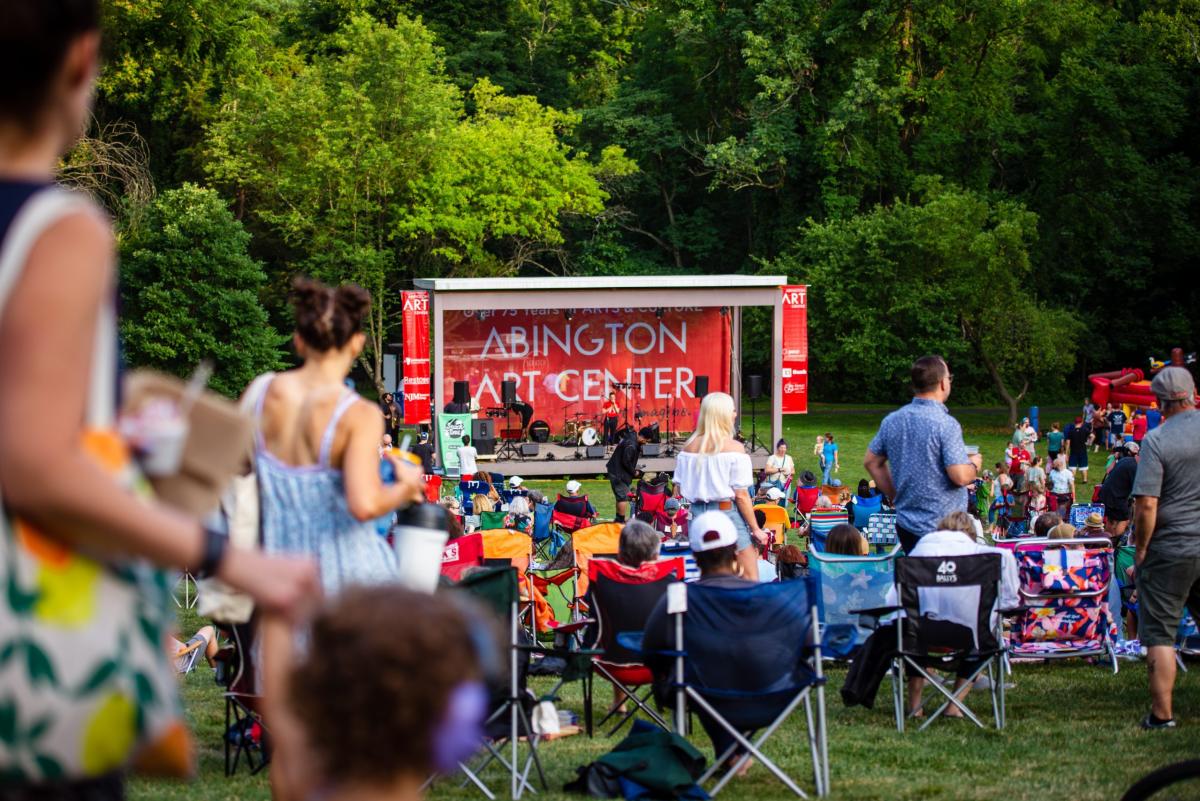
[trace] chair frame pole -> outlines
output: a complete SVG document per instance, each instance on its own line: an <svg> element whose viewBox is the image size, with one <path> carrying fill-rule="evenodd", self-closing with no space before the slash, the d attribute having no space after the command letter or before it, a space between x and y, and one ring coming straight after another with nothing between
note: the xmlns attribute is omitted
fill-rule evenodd
<svg viewBox="0 0 1200 801"><path fill-rule="evenodd" d="M675 615L675 634L676 646L675 673L676 687L675 722L676 732L681 736L686 737L687 722L686 701L687 695L684 688L684 648L683 625L683 614L679 613Z"/></svg>

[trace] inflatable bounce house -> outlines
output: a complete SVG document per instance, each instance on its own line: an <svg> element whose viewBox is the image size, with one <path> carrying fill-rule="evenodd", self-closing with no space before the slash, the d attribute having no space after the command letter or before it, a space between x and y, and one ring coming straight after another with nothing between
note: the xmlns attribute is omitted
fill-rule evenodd
<svg viewBox="0 0 1200 801"><path fill-rule="evenodd" d="M1092 385L1092 402L1102 409L1107 402L1117 406L1136 407L1146 409L1157 401L1150 389L1150 380L1140 368L1124 368L1120 370L1093 374L1087 376ZM1171 351L1171 357L1168 363L1151 359L1149 372L1151 376L1166 366L1186 367L1196 361L1196 353L1184 354L1181 348L1176 348Z"/></svg>

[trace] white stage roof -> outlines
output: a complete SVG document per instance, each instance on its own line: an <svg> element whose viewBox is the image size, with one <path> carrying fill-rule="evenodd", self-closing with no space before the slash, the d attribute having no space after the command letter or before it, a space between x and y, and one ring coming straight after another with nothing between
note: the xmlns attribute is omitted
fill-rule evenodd
<svg viewBox="0 0 1200 801"><path fill-rule="evenodd" d="M419 278L414 281L416 288L440 292L484 292L507 291L633 290L696 289L754 289L780 287L789 283L786 276L736 275L670 275L555 277L444 278Z"/></svg>

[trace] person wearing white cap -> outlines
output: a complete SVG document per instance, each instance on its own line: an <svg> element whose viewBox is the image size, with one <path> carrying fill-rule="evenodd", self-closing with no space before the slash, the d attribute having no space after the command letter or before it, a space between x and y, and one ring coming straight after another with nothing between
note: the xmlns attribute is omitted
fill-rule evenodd
<svg viewBox="0 0 1200 801"><path fill-rule="evenodd" d="M596 511L586 495L578 495L583 486L579 481L571 479L565 485L565 495L560 494L555 502L554 510L563 514L583 518L592 518L596 517Z"/></svg>
<svg viewBox="0 0 1200 801"><path fill-rule="evenodd" d="M674 477L683 497L690 501L692 514L696 516L706 512L717 512L727 516L736 536L737 559L747 579L758 580L758 554L754 543L767 544L768 536L757 523L749 490L754 484L752 465L744 445L733 438L734 406L732 397L725 393L717 392L708 394L702 401L696 429L678 456ZM696 533L693 526L689 534Z"/></svg>
<svg viewBox="0 0 1200 801"><path fill-rule="evenodd" d="M508 484L510 492L515 496L526 496L529 492L523 487L524 479L519 476L513 476L508 479Z"/></svg>
<svg viewBox="0 0 1200 801"><path fill-rule="evenodd" d="M1152 708L1140 724L1146 729L1175 728L1172 699L1176 670L1175 640L1185 606L1200 620L1200 415L1195 408L1195 381L1184 366L1169 366L1160 371L1151 382L1151 391L1157 398L1165 422L1146 435L1131 494L1136 498L1134 530L1136 584L1139 606L1138 636L1146 649ZM1173 363L1183 361L1182 354L1172 351Z"/></svg>

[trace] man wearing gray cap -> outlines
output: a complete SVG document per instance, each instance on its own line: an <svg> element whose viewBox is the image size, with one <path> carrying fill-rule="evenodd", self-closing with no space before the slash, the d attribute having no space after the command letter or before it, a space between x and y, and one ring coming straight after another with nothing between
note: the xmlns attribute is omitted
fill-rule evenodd
<svg viewBox="0 0 1200 801"><path fill-rule="evenodd" d="M1200 416L1195 407L1195 386L1191 374L1182 367L1168 367L1160 371L1151 384L1165 422L1145 436L1133 490L1135 499L1136 581L1139 600L1139 637L1148 650L1147 661L1152 704L1150 713L1141 722L1144 729L1174 728L1172 693L1176 670L1174 643L1185 605L1200 621Z"/></svg>

